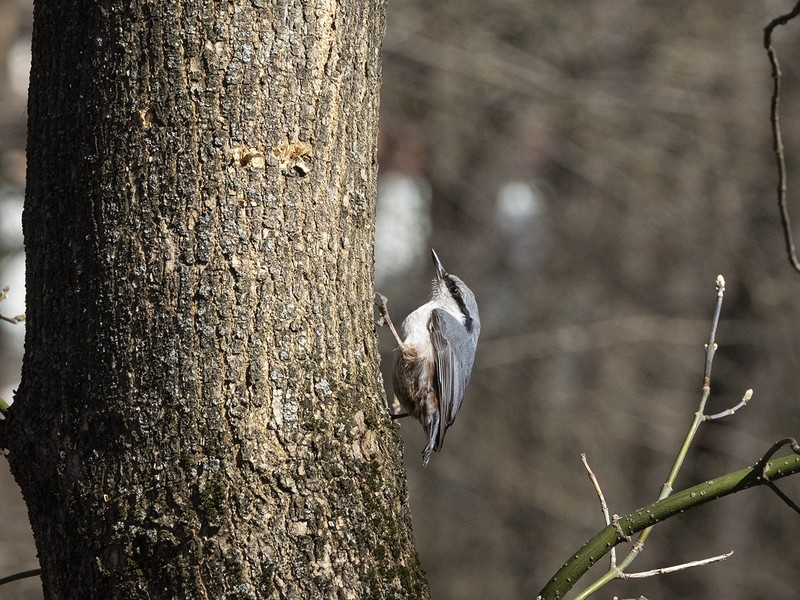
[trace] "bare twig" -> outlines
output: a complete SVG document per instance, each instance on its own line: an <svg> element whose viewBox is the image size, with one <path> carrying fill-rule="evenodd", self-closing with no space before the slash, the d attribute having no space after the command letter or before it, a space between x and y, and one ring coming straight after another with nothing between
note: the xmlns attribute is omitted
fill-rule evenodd
<svg viewBox="0 0 800 600"><path fill-rule="evenodd" d="M604 516L605 525L609 525L611 522L608 510L608 506L603 494L602 490L596 477L588 463L585 453L581 453L581 459L601 503L601 509Z"/></svg>
<svg viewBox="0 0 800 600"><path fill-rule="evenodd" d="M705 409L711 390L711 375L714 356L717 349L716 336L725 290L725 278L719 274L715 280L716 300L708 343L704 345L705 353L703 383L701 397L691 425L680 448L668 477L661 488L658 500L663 500L672 494L675 481L684 463L687 453L700 426L706 419ZM644 549L645 543L653 529L653 524L642 530L632 548L617 566L613 566L602 576L576 596L574 600L583 600L614 579L619 578L623 575L628 567Z"/></svg>
<svg viewBox="0 0 800 600"><path fill-rule="evenodd" d="M752 389L748 389L743 396L742 400L737 405L715 414L711 415L705 415L705 420L717 420L734 414L740 409L747 405L748 402L752 399L753 391Z"/></svg>
<svg viewBox="0 0 800 600"><path fill-rule="evenodd" d="M8 322L12 324L17 324L25 320L25 314L22 314L11 317L6 316L0 313L0 320L3 321Z"/></svg>
<svg viewBox="0 0 800 600"><path fill-rule="evenodd" d="M605 525L611 525L611 520L609 515L608 506L603 494L602 490L596 477L588 463L585 452L581 454L581 459L589 477L593 485L599 500L604 518ZM610 554L610 568L614 568L616 565L616 555L615 548L612 548Z"/></svg>
<svg viewBox="0 0 800 600"><path fill-rule="evenodd" d="M705 355L705 365L701 398L692 423L681 446L675 461L666 481L663 485L659 499L665 498L672 492L674 483L685 459L687 453L700 425L705 419L704 409L710 395L711 375L714 357L717 349L716 336L725 289L725 279L720 273L715 280L716 300L708 343L704 345ZM642 535L645 539L649 534L649 530L645 530Z"/></svg>
<svg viewBox="0 0 800 600"><path fill-rule="evenodd" d="M375 302L379 309L380 316L377 322L377 326L388 326L401 349L403 346L403 342L393 324L388 312L388 302L386 297L380 293L376 293L375 298Z"/></svg>
<svg viewBox="0 0 800 600"><path fill-rule="evenodd" d="M36 569L20 572L12 575L0 578L0 585L2 585L25 578L34 577L41 575L43 569Z"/></svg>
<svg viewBox="0 0 800 600"><path fill-rule="evenodd" d="M800 514L800 507L779 488L778 488L776 484L771 481L767 479L766 481L769 488L770 489L793 510L799 514Z"/></svg>
<svg viewBox="0 0 800 600"><path fill-rule="evenodd" d="M662 574L670 573L695 567L702 566L727 559L733 554L733 550L728 553L708 558L663 568L655 569L648 571L633 573L621 573L619 578L624 579L644 578Z"/></svg>
<svg viewBox="0 0 800 600"><path fill-rule="evenodd" d="M16 324L25 320L25 315L21 314L14 317L9 317L4 315L0 313L0 321L5 321L14 324ZM0 303L2 303L7 297L11 287L5 286L0 292Z"/></svg>
<svg viewBox="0 0 800 600"><path fill-rule="evenodd" d="M712 325L709 338L709 342L705 345L705 357L704 384L703 390L710 389L710 381L713 359L717 348L716 339L716 333L719 321L725 289L725 282L724 278L721 274L717 276L715 283L717 295L717 300L714 313L712 320Z"/></svg>
<svg viewBox="0 0 800 600"><path fill-rule="evenodd" d="M800 272L800 262L797 257L786 199L787 185L786 167L779 116L779 106L781 73L777 56L772 44L772 32L779 25L784 25L800 14L800 3L799 1L791 11L772 20L764 29L764 45L770 62L773 81L773 91L771 101L770 121L772 125L773 145L778 171L778 202L788 258L791 265L795 271Z"/></svg>
<svg viewBox="0 0 800 600"><path fill-rule="evenodd" d="M398 344L400 349L404 348L404 344L393 324L388 311L388 301L386 297L379 293L375 293L375 302L379 310L380 316L376 322L377 327L388 326ZM410 416L410 413L403 411L399 401L396 396L389 406L389 411L392 421Z"/></svg>
<svg viewBox="0 0 800 600"><path fill-rule="evenodd" d="M787 437L775 442L759 460L754 467L757 469L764 469L769 461L777 451L786 446L789 446L793 453L800 455L800 446L795 438Z"/></svg>

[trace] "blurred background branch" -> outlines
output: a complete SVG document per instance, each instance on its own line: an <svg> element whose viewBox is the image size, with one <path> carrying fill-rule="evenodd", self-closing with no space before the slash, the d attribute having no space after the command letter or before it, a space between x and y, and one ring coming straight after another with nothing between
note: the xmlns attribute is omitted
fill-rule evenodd
<svg viewBox="0 0 800 600"><path fill-rule="evenodd" d="M793 236L793 232L787 204L787 179L786 166L779 114L780 88L781 74L778 57L772 43L772 33L777 26L786 24L800 14L800 1L791 11L770 21L764 30L764 45L767 51L771 67L773 82L773 92L771 102L771 122L778 173L778 200L779 208L789 262L796 271L800 272L800 262L797 257Z"/></svg>

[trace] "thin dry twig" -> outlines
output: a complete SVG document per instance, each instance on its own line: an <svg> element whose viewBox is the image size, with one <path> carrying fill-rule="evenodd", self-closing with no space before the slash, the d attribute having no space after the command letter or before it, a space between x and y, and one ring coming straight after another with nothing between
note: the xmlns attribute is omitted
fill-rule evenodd
<svg viewBox="0 0 800 600"><path fill-rule="evenodd" d="M0 313L0 321L4 321L13 324L17 324L23 322L25 319L25 315L21 314L14 317L9 317L4 315Z"/></svg>
<svg viewBox="0 0 800 600"><path fill-rule="evenodd" d="M619 579L628 579L643 578L670 573L695 567L702 566L727 559L733 554L733 550L725 554L672 566L655 569L648 571L633 573L621 573Z"/></svg>
<svg viewBox="0 0 800 600"><path fill-rule="evenodd" d="M601 503L601 509L603 513L605 522L606 525L610 525L611 522L608 510L608 506L603 494L602 490L596 477L588 463L585 452L581 454L581 459Z"/></svg>
<svg viewBox="0 0 800 600"><path fill-rule="evenodd" d="M611 520L608 509L608 505L606 501L598 480L589 465L585 453L581 453L581 458L582 462L593 485L601 505L601 510L604 517L605 525L611 525ZM615 548L612 548L610 552L610 567L613 568L616 566L616 555Z"/></svg>
<svg viewBox="0 0 800 600"><path fill-rule="evenodd" d="M787 177L785 159L779 116L779 106L781 73L777 55L772 45L772 32L779 25L784 25L800 14L800 1L790 12L775 18L764 28L764 45L770 62L773 81L773 91L771 100L770 121L771 122L778 174L778 202L784 235L787 254L790 263L794 270L800 273L800 262L797 257L786 199L787 187Z"/></svg>

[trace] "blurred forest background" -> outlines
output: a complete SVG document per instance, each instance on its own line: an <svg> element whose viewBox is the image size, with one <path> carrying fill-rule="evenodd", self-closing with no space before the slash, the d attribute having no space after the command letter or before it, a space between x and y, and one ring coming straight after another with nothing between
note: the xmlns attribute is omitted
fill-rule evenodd
<svg viewBox="0 0 800 600"><path fill-rule="evenodd" d="M446 268L466 280L478 296L483 327L473 378L462 410L442 452L422 471L423 435L417 423L402 422L416 542L436 600L532 597L582 542L604 525L596 497L579 459L585 451L614 513L624 514L655 499L697 407L718 272L729 283L719 329L709 413L735 405L748 387L755 390L753 402L735 416L703 425L678 482L678 489L751 464L779 437L800 435L800 279L786 261L776 201L777 180L769 122L770 68L761 41L764 24L793 6L781 0L577 2L514 0L399 0L390 2L384 50L376 285L388 298L396 322L425 300L433 272L428 249L435 246ZM633 570L661 567L735 550L724 563L644 580L614 584L600 594L660 598L796 598L800 583L800 519L767 489L740 493L658 526ZM25 100L31 20L28 0L0 0L0 284L12 285L12 297L0 310L15 315L21 294L19 215L24 186ZM800 23L779 27L774 36L783 71L782 124L787 151L790 208L800 225ZM0 575L37 566L25 510L5 461L0 461ZM22 328L0 323L3 397L17 384ZM11 598L41 598L38 580L15 583ZM381 331L386 365L393 346L387 331ZM781 484L796 499L800 498L800 480Z"/></svg>

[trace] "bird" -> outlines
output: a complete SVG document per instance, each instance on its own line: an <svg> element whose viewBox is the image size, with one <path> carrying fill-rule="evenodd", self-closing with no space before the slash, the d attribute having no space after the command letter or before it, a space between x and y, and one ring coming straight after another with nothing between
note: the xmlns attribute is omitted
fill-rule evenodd
<svg viewBox="0 0 800 600"><path fill-rule="evenodd" d="M430 300L409 314L402 324L404 339L400 337L389 316L386 296L375 294L381 317L377 324L388 326L399 345L393 363L393 383L396 399L404 411L391 414L393 419L410 416L420 421L429 441L422 453L423 467L428 465L432 452L441 450L446 432L453 424L462 403L466 388L471 376L481 326L477 303L473 293L463 280L445 270L434 249L431 253L436 272L432 285Z"/></svg>

